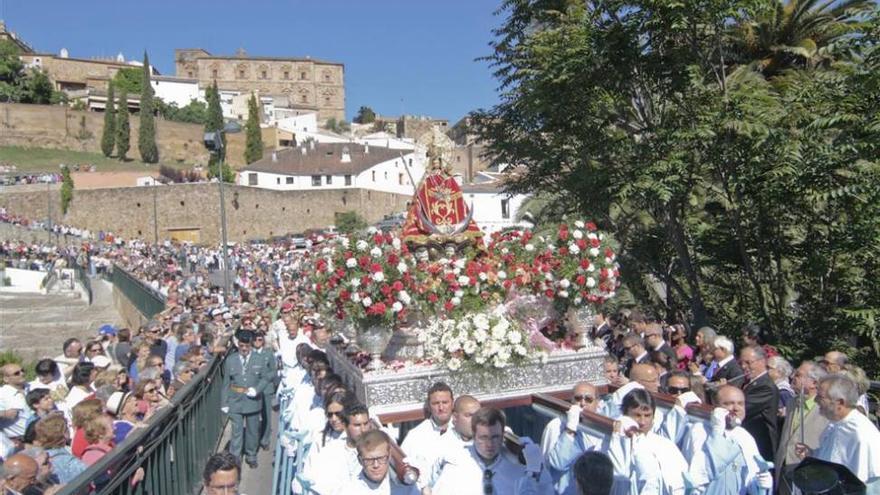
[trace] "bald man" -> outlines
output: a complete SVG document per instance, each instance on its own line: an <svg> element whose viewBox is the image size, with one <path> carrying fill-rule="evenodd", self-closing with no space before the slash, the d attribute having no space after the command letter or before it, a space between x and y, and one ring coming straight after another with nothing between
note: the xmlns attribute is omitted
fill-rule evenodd
<svg viewBox="0 0 880 495"><path fill-rule="evenodd" d="M659 390L659 374L655 366L649 362L644 364L636 364L633 366L629 377L630 381L636 382L642 385L648 392L657 393Z"/></svg>
<svg viewBox="0 0 880 495"><path fill-rule="evenodd" d="M42 493L42 491L37 491L37 485L38 463L32 458L24 454L16 454L9 457L2 466L3 470L3 481L0 486L13 490L13 493L20 493L24 494L29 492Z"/></svg>
<svg viewBox="0 0 880 495"><path fill-rule="evenodd" d="M9 363L0 368L4 384L0 388L0 430L9 440L18 441L24 434L28 420L33 413L26 403L24 388L26 381L22 367L15 363Z"/></svg>
<svg viewBox="0 0 880 495"><path fill-rule="evenodd" d="M431 470L426 479L426 486L433 487L448 459L454 459L457 451L466 449L473 444L473 429L471 421L472 416L480 409L481 405L477 399L469 395L458 396L453 405L453 411L451 419L453 426L451 434L442 435L440 441L441 445L439 450L440 454L434 461Z"/></svg>
<svg viewBox="0 0 880 495"><path fill-rule="evenodd" d="M762 458L754 438L740 425L746 417L746 404L744 392L735 386L725 385L718 389L717 396L718 407L714 410L709 425L701 423L694 426L690 431L684 450L684 454L689 463L689 474L694 485L704 492L723 485L725 493L756 493L758 488L772 492L772 474L760 468L758 463Z"/></svg>
<svg viewBox="0 0 880 495"><path fill-rule="evenodd" d="M573 480L571 468L583 452L592 451L598 447L597 443L578 428L583 411L596 412L599 404L598 395L595 386L587 382L579 382L573 387L571 405L565 418L557 417L550 421L545 428L541 444L545 459L545 464L549 466L552 479L557 494L576 494L576 488Z"/></svg>

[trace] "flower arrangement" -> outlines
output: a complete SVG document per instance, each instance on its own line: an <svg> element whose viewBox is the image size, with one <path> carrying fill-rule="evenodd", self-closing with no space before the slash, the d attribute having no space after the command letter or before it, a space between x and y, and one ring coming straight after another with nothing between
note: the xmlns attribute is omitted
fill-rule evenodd
<svg viewBox="0 0 880 495"><path fill-rule="evenodd" d="M433 314L452 316L481 311L484 308L493 306L503 301L505 291L503 284L505 275L498 273L491 259L485 257L469 259L455 257L417 263L415 293L423 310Z"/></svg>
<svg viewBox="0 0 880 495"><path fill-rule="evenodd" d="M362 326L381 324L392 326L405 319L414 302L410 294L414 286L414 279L412 273L413 257L409 255L407 248L397 237L371 229L366 235L337 238L335 246L324 246L315 262L312 287L318 298L330 303L336 319L350 319Z"/></svg>
<svg viewBox="0 0 880 495"><path fill-rule="evenodd" d="M419 337L425 347L426 357L454 371L467 367L489 369L500 369L527 360L536 353L530 342L528 333L519 325L507 317L502 308L498 308L490 312L468 313L455 318L437 319L429 326L421 331Z"/></svg>

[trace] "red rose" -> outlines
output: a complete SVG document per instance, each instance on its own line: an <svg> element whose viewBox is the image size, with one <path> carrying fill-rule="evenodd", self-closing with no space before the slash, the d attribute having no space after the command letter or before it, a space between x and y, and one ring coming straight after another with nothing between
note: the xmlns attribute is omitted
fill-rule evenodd
<svg viewBox="0 0 880 495"><path fill-rule="evenodd" d="M564 228L559 231L558 236L560 240L565 241L567 240L569 236L569 231Z"/></svg>
<svg viewBox="0 0 880 495"><path fill-rule="evenodd" d="M379 234L378 233L374 235L373 240L376 245L380 246L383 244L384 240L384 236L381 234Z"/></svg>
<svg viewBox="0 0 880 495"><path fill-rule="evenodd" d="M367 313L370 315L374 315L379 316L384 315L386 309L386 305L381 302L376 302L368 308Z"/></svg>
<svg viewBox="0 0 880 495"><path fill-rule="evenodd" d="M600 242L597 237L590 240L591 244L591 247L596 248L597 248L600 246Z"/></svg>
<svg viewBox="0 0 880 495"><path fill-rule="evenodd" d="M591 222L587 222L585 226L587 230L592 232L597 230L597 227L595 223Z"/></svg>
<svg viewBox="0 0 880 495"><path fill-rule="evenodd" d="M555 297L554 296L554 291L550 289L546 289L544 293L546 297L551 298Z"/></svg>
<svg viewBox="0 0 880 495"><path fill-rule="evenodd" d="M350 298L350 292L344 289L340 291L339 295L339 299L342 301L348 301Z"/></svg>
<svg viewBox="0 0 880 495"><path fill-rule="evenodd" d="M578 247L582 250L585 250L587 247L587 243L585 239L583 238L579 239L578 239L576 243Z"/></svg>
<svg viewBox="0 0 880 495"><path fill-rule="evenodd" d="M434 303L436 303L438 300L439 299L437 295L433 293L428 294L428 298L429 302Z"/></svg>
<svg viewBox="0 0 880 495"><path fill-rule="evenodd" d="M392 253L388 255L387 261L389 265L397 265L399 261L399 257L396 254Z"/></svg>
<svg viewBox="0 0 880 495"><path fill-rule="evenodd" d="M508 279L503 282L503 287L507 290L509 290L512 286L512 281Z"/></svg>
<svg viewBox="0 0 880 495"><path fill-rule="evenodd" d="M564 247L562 247L558 249L558 254L561 256L565 256L569 254L568 248Z"/></svg>
<svg viewBox="0 0 880 495"><path fill-rule="evenodd" d="M380 291L383 295L388 296L391 292L392 290L390 286L384 283L380 289Z"/></svg>
<svg viewBox="0 0 880 495"><path fill-rule="evenodd" d="M399 292L399 291L403 290L404 287L402 282L398 280L393 283L393 288L394 290Z"/></svg>
<svg viewBox="0 0 880 495"><path fill-rule="evenodd" d="M605 251L605 256L610 258L614 256L614 255L613 251L609 248L606 248Z"/></svg>
<svg viewBox="0 0 880 495"><path fill-rule="evenodd" d="M369 266L370 262L369 257L365 256L361 256L358 260L358 265L362 268L366 268Z"/></svg>
<svg viewBox="0 0 880 495"><path fill-rule="evenodd" d="M371 282L371 278L368 276L363 276L361 279L361 285L364 286L368 286Z"/></svg>
<svg viewBox="0 0 880 495"><path fill-rule="evenodd" d="M576 278L576 283L579 285L585 285L586 283L586 277L583 275L578 275Z"/></svg>
<svg viewBox="0 0 880 495"><path fill-rule="evenodd" d="M373 273L380 272L383 270L382 265L378 263L372 263L370 267L370 271Z"/></svg>
<svg viewBox="0 0 880 495"><path fill-rule="evenodd" d="M580 267L583 269L588 269L590 265L590 261L587 259L582 259L580 262Z"/></svg>
<svg viewBox="0 0 880 495"><path fill-rule="evenodd" d="M452 311L454 308L454 306L451 301L447 301L444 305L445 310L448 311Z"/></svg>
<svg viewBox="0 0 880 495"><path fill-rule="evenodd" d="M338 277L344 277L345 275L345 270L341 268L338 268L335 272Z"/></svg>

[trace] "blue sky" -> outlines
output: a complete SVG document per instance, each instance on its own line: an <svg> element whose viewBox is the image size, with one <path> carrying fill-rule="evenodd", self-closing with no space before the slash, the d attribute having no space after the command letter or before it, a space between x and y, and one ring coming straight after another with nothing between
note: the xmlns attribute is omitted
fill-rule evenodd
<svg viewBox="0 0 880 495"><path fill-rule="evenodd" d="M233 54L240 46L253 55L280 56L308 56L345 63L346 111L349 120L361 105L368 105L381 114L421 114L447 118L454 122L474 108L491 106L497 101L496 84L486 63L473 60L488 53L491 30L503 20L493 14L500 2L488 0L332 0L314 1L292 0L205 1L201 0L0 0L0 18L38 51L56 53L64 46L72 57L114 56L121 51L127 59L140 59L145 48L153 64L164 74L174 75L173 49L198 46L216 54Z"/></svg>

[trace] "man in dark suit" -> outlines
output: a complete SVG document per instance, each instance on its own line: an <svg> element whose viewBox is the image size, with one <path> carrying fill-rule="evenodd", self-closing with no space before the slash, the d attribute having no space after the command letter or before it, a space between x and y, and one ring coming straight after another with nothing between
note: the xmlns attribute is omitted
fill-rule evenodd
<svg viewBox="0 0 880 495"><path fill-rule="evenodd" d="M628 334L623 340L623 345L626 355L630 358L626 364L625 375L629 376L633 366L636 364L643 364L651 362L648 352L646 351L644 342L642 338L635 334Z"/></svg>
<svg viewBox="0 0 880 495"><path fill-rule="evenodd" d="M709 381L714 383L719 386L725 384L741 387L745 380L745 373L735 359L733 342L726 337L720 336L715 339L713 353L713 358L717 365L714 372L711 377L707 377Z"/></svg>
<svg viewBox="0 0 880 495"><path fill-rule="evenodd" d="M652 323L646 327L644 340L648 350L652 353L659 352L665 354L668 358L668 362L673 369L677 362L677 356L675 350L663 339L662 332L662 327L656 323Z"/></svg>
<svg viewBox="0 0 880 495"><path fill-rule="evenodd" d="M754 438L761 454L766 461L773 461L778 443L778 427L777 416L779 400L779 391L767 372L767 358L763 349L759 346L751 346L743 349L740 355L740 360L749 379L743 388L746 404L746 416L742 425Z"/></svg>

